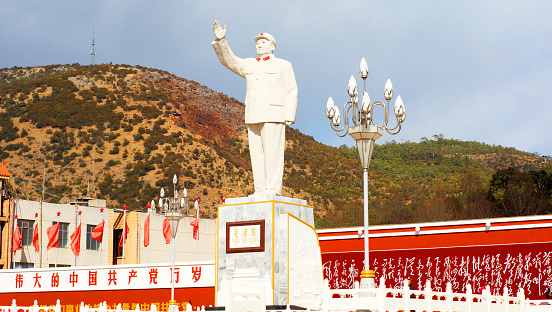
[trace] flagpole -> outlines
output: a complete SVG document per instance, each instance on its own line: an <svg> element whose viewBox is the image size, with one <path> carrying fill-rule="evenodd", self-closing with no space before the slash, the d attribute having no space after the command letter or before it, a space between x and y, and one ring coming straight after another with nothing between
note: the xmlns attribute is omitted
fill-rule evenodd
<svg viewBox="0 0 552 312"><path fill-rule="evenodd" d="M43 224L42 226L43 217L42 212L43 214L44 191L45 193L45 174L46 172L45 167L45 163L44 161L43 166L44 166L43 173L42 195L42 196L40 204L40 216L39 231L38 229L39 235L39 266L42 267L42 257L43 252L42 237L42 232Z"/></svg>
<svg viewBox="0 0 552 312"><path fill-rule="evenodd" d="M10 266L13 270L14 268L15 256L13 243L13 239L15 231L15 225L16 219L14 218L15 216L16 211L15 202L13 198L9 201L10 217L10 229L9 229L11 233L10 238L8 243L9 247L9 258L8 269Z"/></svg>
<svg viewBox="0 0 552 312"><path fill-rule="evenodd" d="M80 265L79 264L80 247L80 235L82 232L78 234L79 238L79 243L78 241L79 247L79 255L76 256L76 266ZM79 223L79 227L78 225L79 229L82 222L82 211L80 211L79 210L78 215L80 218ZM82 229L79 230L82 231Z"/></svg>
<svg viewBox="0 0 552 312"><path fill-rule="evenodd" d="M149 249L150 229L150 217L151 211L154 211L155 207L155 201L153 200L152 199L151 204L147 202L147 206L146 204L148 214L145 220L144 225L144 245L146 248L146 263L149 263ZM146 236L147 238L147 246L146 243ZM147 228L147 232L146 234L146 229ZM146 223L147 223L147 227L146 227Z"/></svg>
<svg viewBox="0 0 552 312"><path fill-rule="evenodd" d="M198 228L198 233L196 243L196 262L198 261L198 257L199 241L199 230ZM195 218L199 218L199 204L198 207L196 214L197 212L197 217Z"/></svg>
<svg viewBox="0 0 552 312"><path fill-rule="evenodd" d="M127 206L125 204L123 207L123 217L124 221L123 228L123 234L122 241L123 239L123 244L122 249L123 247L122 254L122 264L124 264L125 251L125 247L126 239L125 241L126 229L126 210Z"/></svg>
<svg viewBox="0 0 552 312"><path fill-rule="evenodd" d="M146 246L146 263L149 263L149 243L148 241L148 246ZM148 209L148 217L150 216L150 212ZM149 226L148 228L148 240L149 238Z"/></svg>
<svg viewBox="0 0 552 312"><path fill-rule="evenodd" d="M58 246L56 248L55 266L57 268L58 261L58 257L59 241L59 234L60 218L60 212L58 211L57 215L58 231Z"/></svg>
<svg viewBox="0 0 552 312"><path fill-rule="evenodd" d="M37 221L38 223L38 213L36 213L35 216L35 227L33 229L33 248L34 246L34 231L35 231L38 224ZM36 268L37 252L35 247L35 250L34 255L35 253L34 262L34 268Z"/></svg>
<svg viewBox="0 0 552 312"><path fill-rule="evenodd" d="M99 265L101 265L101 258L102 250L103 234L103 227L102 229L102 242L100 242L99 249ZM101 217L100 224L103 220L103 212L104 208L102 207L100 210L100 219Z"/></svg>
<svg viewBox="0 0 552 312"><path fill-rule="evenodd" d="M200 204L200 199L197 199L195 203L196 213L196 217L194 221L198 223L194 225L193 233L194 231L195 233L195 229L197 226L197 230L196 249L196 262L198 261L198 257L199 241L199 213L200 209L199 202ZM195 240L195 236L194 234L194 238Z"/></svg>
<svg viewBox="0 0 552 312"><path fill-rule="evenodd" d="M76 225L75 225L76 227L75 232L78 226L78 202L75 207L76 207L75 210L75 219ZM78 256L75 255L75 267L78 266Z"/></svg>
<svg viewBox="0 0 552 312"><path fill-rule="evenodd" d="M17 214L15 214L12 216L12 220L13 220L11 232L12 232L11 239L11 255L12 265L12 269L15 269L15 252L16 254L14 243L15 227L17 223ZM14 212L16 212L16 208L15 207Z"/></svg>

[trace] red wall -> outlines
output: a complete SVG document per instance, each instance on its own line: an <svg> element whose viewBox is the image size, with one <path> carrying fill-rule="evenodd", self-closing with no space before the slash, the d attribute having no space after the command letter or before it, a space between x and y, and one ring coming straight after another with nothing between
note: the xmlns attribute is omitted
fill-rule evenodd
<svg viewBox="0 0 552 312"><path fill-rule="evenodd" d="M506 285L510 294L516 294L519 289L523 289L527 297L534 299L544 299L545 284L552 283L552 226L522 229L508 229L507 226L543 226L542 220L534 222L504 222L498 225L491 225L491 230L484 231L484 224L459 224L421 229L420 235L412 235L415 228L405 229L371 231L370 235L376 236L402 232L400 236L370 238L370 269L374 270L378 284L381 277L385 277L387 287L401 287L404 279L411 276L416 289L423 289L427 280L431 280L432 288L444 291L447 282L451 282L455 292L466 292L468 283L476 293L487 279L491 280L495 294L502 294ZM364 263L364 238L337 239L323 240L332 237L336 238L341 235L358 235L357 231L339 232L327 232L319 233L325 277L329 279L332 288L351 288L358 279ZM425 230L440 232L435 234L423 234ZM461 233L443 233L451 230L457 230ZM470 232L475 228L481 230Z"/></svg>

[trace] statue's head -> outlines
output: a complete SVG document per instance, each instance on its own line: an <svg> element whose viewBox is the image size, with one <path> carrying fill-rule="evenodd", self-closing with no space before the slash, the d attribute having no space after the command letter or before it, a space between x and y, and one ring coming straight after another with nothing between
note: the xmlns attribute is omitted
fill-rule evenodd
<svg viewBox="0 0 552 312"><path fill-rule="evenodd" d="M263 56L267 55L272 54L276 46L276 42L275 38L271 35L267 33L262 33L255 37L256 45L256 50L259 56Z"/></svg>

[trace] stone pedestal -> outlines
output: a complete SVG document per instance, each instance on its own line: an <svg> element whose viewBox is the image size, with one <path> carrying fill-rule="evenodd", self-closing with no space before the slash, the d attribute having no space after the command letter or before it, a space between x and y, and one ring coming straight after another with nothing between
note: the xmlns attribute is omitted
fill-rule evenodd
<svg viewBox="0 0 552 312"><path fill-rule="evenodd" d="M253 294L255 290L262 290L264 296L263 301L268 305L278 305L290 303L289 298L290 250L301 242L289 239L290 233L290 218L296 219L293 228L303 228L314 233L307 236L315 237L309 244L317 248L319 254L314 225L313 208L306 205L307 201L279 196L251 196L239 198L229 198L224 205L218 207L217 238L218 244L216 256L216 306L227 306L229 293L233 286L237 289L249 288ZM254 240L260 235L259 228L262 220L264 227L264 238L261 243ZM253 245L237 248L232 243L241 241L246 242L253 241ZM320 259L320 275L322 274Z"/></svg>

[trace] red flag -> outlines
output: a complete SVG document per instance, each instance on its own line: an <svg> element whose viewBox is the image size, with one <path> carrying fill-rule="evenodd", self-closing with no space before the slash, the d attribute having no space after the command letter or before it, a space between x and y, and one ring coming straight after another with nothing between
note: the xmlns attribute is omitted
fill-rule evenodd
<svg viewBox="0 0 552 312"><path fill-rule="evenodd" d="M193 237L195 240L199 240L199 210L197 210L196 216L195 220L190 223L191 226L193 226Z"/></svg>
<svg viewBox="0 0 552 312"><path fill-rule="evenodd" d="M127 236L128 236L129 228L125 217L124 224L124 231L122 236L121 237L119 244L119 248L123 246L124 242L126 242Z"/></svg>
<svg viewBox="0 0 552 312"><path fill-rule="evenodd" d="M71 235L70 237L71 239L71 248L75 256L78 256L80 253L81 230L81 225L79 222L79 225Z"/></svg>
<svg viewBox="0 0 552 312"><path fill-rule="evenodd" d="M103 220L92 230L91 235L92 239L93 239L101 243L103 239L103 233L105 221Z"/></svg>
<svg viewBox="0 0 552 312"><path fill-rule="evenodd" d="M150 214L148 214L145 220L144 225L144 247L148 247L149 245L150 224Z"/></svg>
<svg viewBox="0 0 552 312"><path fill-rule="evenodd" d="M49 250L53 247L59 247L59 230L60 224L59 222L47 228L47 232L48 240L47 250Z"/></svg>
<svg viewBox="0 0 552 312"><path fill-rule="evenodd" d="M165 239L166 243L166 244L170 244L172 239L170 224L169 220L165 218L163 221L163 235Z"/></svg>
<svg viewBox="0 0 552 312"><path fill-rule="evenodd" d="M17 223L17 219L15 219L15 226L13 238L13 250L14 252L18 250L22 249L21 243L23 239L19 228Z"/></svg>
<svg viewBox="0 0 552 312"><path fill-rule="evenodd" d="M39 252L40 250L39 233L39 231L38 222L35 222L35 225L33 235L33 244L36 252Z"/></svg>

